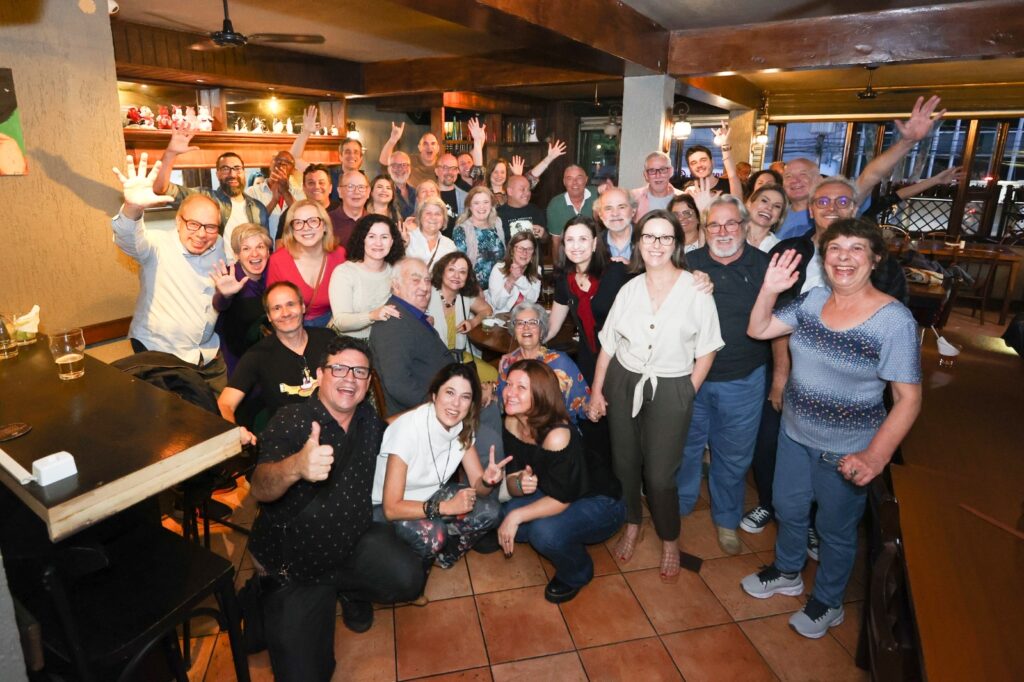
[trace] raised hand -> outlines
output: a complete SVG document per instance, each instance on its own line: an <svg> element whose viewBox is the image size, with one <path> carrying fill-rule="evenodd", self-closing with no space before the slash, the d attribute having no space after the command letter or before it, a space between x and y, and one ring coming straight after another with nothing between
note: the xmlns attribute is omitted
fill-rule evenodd
<svg viewBox="0 0 1024 682"><path fill-rule="evenodd" d="M549 161L557 158L565 154L567 149L566 144L562 141L555 139L548 144L548 152L547 157Z"/></svg>
<svg viewBox="0 0 1024 682"><path fill-rule="evenodd" d="M802 257L792 248L780 254L776 254L772 257L763 282L762 290L777 294L787 291L797 282L799 275L797 267Z"/></svg>
<svg viewBox="0 0 1024 682"><path fill-rule="evenodd" d="M333 447L329 445L321 445L319 441L321 428L319 423L314 421L311 426L310 435L303 447L297 455L298 474L305 480L312 482L327 480L333 461Z"/></svg>
<svg viewBox="0 0 1024 682"><path fill-rule="evenodd" d="M404 131L405 123L396 124L392 121L391 127L391 131L389 140L393 143L397 143L402 136Z"/></svg>
<svg viewBox="0 0 1024 682"><path fill-rule="evenodd" d="M224 260L219 260L210 275L217 290L222 296L229 298L241 291L245 284L244 280L237 280L232 272L232 268L226 264Z"/></svg>
<svg viewBox="0 0 1024 682"><path fill-rule="evenodd" d="M477 117L473 117L468 121L467 125L470 136L474 143L482 146L486 141L486 125L481 125Z"/></svg>
<svg viewBox="0 0 1024 682"><path fill-rule="evenodd" d="M525 160L520 155L514 155L509 163L509 169L513 175L523 175L525 164Z"/></svg>
<svg viewBox="0 0 1024 682"><path fill-rule="evenodd" d="M520 474L520 482L523 495L530 495L537 491L538 485L538 477L533 473L532 469L528 464Z"/></svg>
<svg viewBox="0 0 1024 682"><path fill-rule="evenodd" d="M693 197L699 213L703 213L713 200L712 187L716 180L711 176L703 178L698 178L687 190Z"/></svg>
<svg viewBox="0 0 1024 682"><path fill-rule="evenodd" d="M906 122L895 120L894 125L903 139L913 142L921 141L930 131L933 123L933 115L935 119L941 118L946 113L946 109L935 112L941 100L938 96L932 96L925 102L923 97L918 98L912 110L911 116Z"/></svg>
<svg viewBox="0 0 1024 682"><path fill-rule="evenodd" d="M317 117L319 112L316 105L310 105L305 110L303 114L302 125L302 133L312 134L316 129Z"/></svg>
<svg viewBox="0 0 1024 682"><path fill-rule="evenodd" d="M462 488L451 499L443 501L439 506L440 513L444 516L458 516L470 513L475 505L477 493L475 489L471 488Z"/></svg>
<svg viewBox="0 0 1024 682"><path fill-rule="evenodd" d="M941 184L949 184L961 182L965 179L966 175L963 166L955 166L946 169L937 174L932 178Z"/></svg>
<svg viewBox="0 0 1024 682"><path fill-rule="evenodd" d="M158 195L153 192L153 185L162 162L157 161L147 175L148 154L142 152L140 156L138 169L136 169L134 159L130 154L125 158L126 174L115 167L113 171L122 184L125 206L137 208L140 217L142 209L160 206L173 202L174 198L167 195Z"/></svg>
<svg viewBox="0 0 1024 682"><path fill-rule="evenodd" d="M194 136L198 129L193 127L186 121L177 121L172 124L172 130L170 139L165 152L172 155L179 155L194 151L199 151L200 148L189 144Z"/></svg>
<svg viewBox="0 0 1024 682"><path fill-rule="evenodd" d="M719 128L713 130L715 144L722 146L727 144L730 132L730 125L728 121L723 120Z"/></svg>
<svg viewBox="0 0 1024 682"><path fill-rule="evenodd" d="M492 445L489 450L489 456L487 468L484 470L482 478L485 484L493 488L501 482L506 465L514 458L510 455L500 462L495 463L495 446Z"/></svg>

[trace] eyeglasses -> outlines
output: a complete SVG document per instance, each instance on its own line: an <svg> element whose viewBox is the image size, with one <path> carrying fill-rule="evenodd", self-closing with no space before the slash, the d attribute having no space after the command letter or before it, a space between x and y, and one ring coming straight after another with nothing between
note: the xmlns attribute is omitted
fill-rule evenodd
<svg viewBox="0 0 1024 682"><path fill-rule="evenodd" d="M217 234L220 229L220 224L203 224L197 221L189 219L183 219L187 232L191 233L195 233L201 228L203 228L207 234Z"/></svg>
<svg viewBox="0 0 1024 682"><path fill-rule="evenodd" d="M533 253L535 249L532 245L528 245L524 246L518 246L514 248L514 251L521 253Z"/></svg>
<svg viewBox="0 0 1024 682"><path fill-rule="evenodd" d="M458 166L456 164L455 166L449 165L440 165L436 167L440 169L443 171L449 172L458 170Z"/></svg>
<svg viewBox="0 0 1024 682"><path fill-rule="evenodd" d="M348 184L342 186L350 192L364 192L369 189L368 185L360 184Z"/></svg>
<svg viewBox="0 0 1024 682"><path fill-rule="evenodd" d="M691 210L681 210L679 211L675 211L673 212L675 216L682 220L687 220L696 218L696 213Z"/></svg>
<svg viewBox="0 0 1024 682"><path fill-rule="evenodd" d="M656 235L644 233L641 237L642 242L647 245L653 245L656 241L659 245L670 246L675 242L676 238L674 235Z"/></svg>
<svg viewBox="0 0 1024 682"><path fill-rule="evenodd" d="M322 225L323 221L320 217L316 216L304 220L302 219L293 219L290 224L293 230L300 230L306 227L310 229L317 229Z"/></svg>
<svg viewBox="0 0 1024 682"><path fill-rule="evenodd" d="M813 204L820 208L827 208L830 206L834 206L840 208L847 208L853 204L853 199L845 195L833 198L824 196L813 199Z"/></svg>
<svg viewBox="0 0 1024 682"><path fill-rule="evenodd" d="M645 169L645 173L650 176L660 176L667 175L671 174L672 170L670 167L659 167L655 168L649 168Z"/></svg>
<svg viewBox="0 0 1024 682"><path fill-rule="evenodd" d="M743 222L733 219L727 221L724 223L708 223L706 226L707 231L713 233L724 231L735 232L739 230Z"/></svg>
<svg viewBox="0 0 1024 682"><path fill-rule="evenodd" d="M275 158L272 163L274 167L293 166L296 164L291 159L285 158ZM222 171L228 167L221 167Z"/></svg>
<svg viewBox="0 0 1024 682"><path fill-rule="evenodd" d="M388 166L393 169L398 169L398 170L411 168L411 164L407 163L393 163Z"/></svg>
<svg viewBox="0 0 1024 682"><path fill-rule="evenodd" d="M244 171L244 167L240 165L234 166L222 165L217 168L219 173L226 174L234 173L239 174Z"/></svg>
<svg viewBox="0 0 1024 682"><path fill-rule="evenodd" d="M518 327L539 327L540 323L540 320L536 318L531 318L529 319L517 319L513 321L513 326Z"/></svg>
<svg viewBox="0 0 1024 682"><path fill-rule="evenodd" d="M361 366L356 367L342 364L329 364L324 366L324 369L329 370L331 374L334 378L345 378L351 372L356 379L365 380L369 378L371 370L369 367Z"/></svg>

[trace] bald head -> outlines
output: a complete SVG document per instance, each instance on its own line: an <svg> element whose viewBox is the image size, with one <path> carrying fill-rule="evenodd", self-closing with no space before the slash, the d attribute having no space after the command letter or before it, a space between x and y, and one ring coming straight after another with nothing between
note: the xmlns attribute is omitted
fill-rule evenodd
<svg viewBox="0 0 1024 682"><path fill-rule="evenodd" d="M524 175L513 175L508 181L506 189L508 206L515 208L520 208L527 205L530 201L531 195L530 181Z"/></svg>
<svg viewBox="0 0 1024 682"><path fill-rule="evenodd" d="M787 162L783 174L783 187L789 201L799 210L803 210L813 188L821 177L817 164L809 159L803 158L798 158Z"/></svg>
<svg viewBox="0 0 1024 682"><path fill-rule="evenodd" d="M442 191L447 191L453 188L458 175L458 163L456 157L448 152L439 157L434 168L438 183Z"/></svg>
<svg viewBox="0 0 1024 682"><path fill-rule="evenodd" d="M339 191L339 195L345 208L350 214L359 212L365 204L369 196L369 183L365 176L359 171L348 171L343 174L340 182Z"/></svg>

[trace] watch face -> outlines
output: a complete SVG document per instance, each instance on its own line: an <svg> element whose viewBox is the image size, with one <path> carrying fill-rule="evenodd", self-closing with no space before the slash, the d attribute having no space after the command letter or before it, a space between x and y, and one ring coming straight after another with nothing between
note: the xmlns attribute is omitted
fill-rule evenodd
<svg viewBox="0 0 1024 682"><path fill-rule="evenodd" d="M11 423L0 426L0 442L12 440L28 433L32 427L25 423L18 422L14 423Z"/></svg>

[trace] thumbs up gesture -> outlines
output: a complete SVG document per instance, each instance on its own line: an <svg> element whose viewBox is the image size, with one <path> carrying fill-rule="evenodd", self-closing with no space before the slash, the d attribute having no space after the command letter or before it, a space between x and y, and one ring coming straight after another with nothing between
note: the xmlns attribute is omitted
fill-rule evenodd
<svg viewBox="0 0 1024 682"><path fill-rule="evenodd" d="M538 483L538 479L529 465L528 464L520 474L520 482L523 495L530 495L537 491Z"/></svg>
<svg viewBox="0 0 1024 682"><path fill-rule="evenodd" d="M319 423L315 421L311 424L310 435L303 447L297 454L297 464L299 476L308 481L315 482L324 480L328 477L333 461L333 447L329 445L321 445L319 441L321 428Z"/></svg>

